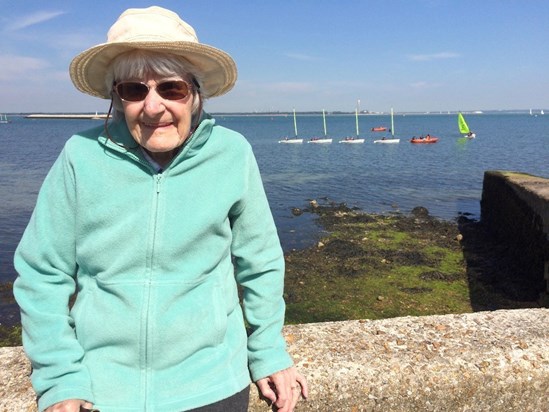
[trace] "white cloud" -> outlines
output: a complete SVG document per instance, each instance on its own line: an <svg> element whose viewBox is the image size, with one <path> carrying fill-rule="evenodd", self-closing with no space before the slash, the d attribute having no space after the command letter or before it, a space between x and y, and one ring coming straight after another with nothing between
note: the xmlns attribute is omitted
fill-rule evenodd
<svg viewBox="0 0 549 412"><path fill-rule="evenodd" d="M29 15L23 16L13 21L5 27L5 30L10 31L15 31L19 30L24 29L33 25L41 23L55 18L66 13L62 11L46 12L48 11L40 11Z"/></svg>
<svg viewBox="0 0 549 412"><path fill-rule="evenodd" d="M294 53L286 53L285 56L294 60L305 61L316 61L321 60L317 57L313 56L304 54Z"/></svg>
<svg viewBox="0 0 549 412"><path fill-rule="evenodd" d="M447 59L457 58L461 57L461 55L457 53L453 52L439 52L441 53L427 54L419 54L409 55L408 58L413 61L429 61Z"/></svg>
<svg viewBox="0 0 549 412"><path fill-rule="evenodd" d="M22 56L8 55L0 55L0 66L2 69L0 72L0 80L21 79L23 74L36 72L44 69L50 66L48 62L44 60L36 58Z"/></svg>

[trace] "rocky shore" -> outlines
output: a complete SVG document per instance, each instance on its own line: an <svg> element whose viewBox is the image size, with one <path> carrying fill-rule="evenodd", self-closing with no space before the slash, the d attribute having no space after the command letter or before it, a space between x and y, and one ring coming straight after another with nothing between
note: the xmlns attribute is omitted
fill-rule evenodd
<svg viewBox="0 0 549 412"><path fill-rule="evenodd" d="M286 294L288 323L300 323L334 321L356 319L379 319L410 315L415 316L460 313L488 310L538 307L539 285L524 282L519 274L522 269L507 257L506 246L494 240L480 222L461 215L456 221L443 221L430 216L427 208L417 207L408 215L394 213L381 215L365 213L342 204L312 201L309 206L298 213L315 213L319 224L326 234L316 245L306 249L293 251L287 254Z"/></svg>

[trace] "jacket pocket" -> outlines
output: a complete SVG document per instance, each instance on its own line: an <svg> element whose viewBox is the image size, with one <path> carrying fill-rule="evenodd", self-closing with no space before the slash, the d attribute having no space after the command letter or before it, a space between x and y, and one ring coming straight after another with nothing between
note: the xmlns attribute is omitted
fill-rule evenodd
<svg viewBox="0 0 549 412"><path fill-rule="evenodd" d="M219 281L212 277L193 283L163 283L154 285L154 297L151 309L151 322L149 330L151 342L153 342L153 348L151 352L152 368L168 368L174 365L183 363L199 351L215 347L223 343L227 328L227 305Z"/></svg>

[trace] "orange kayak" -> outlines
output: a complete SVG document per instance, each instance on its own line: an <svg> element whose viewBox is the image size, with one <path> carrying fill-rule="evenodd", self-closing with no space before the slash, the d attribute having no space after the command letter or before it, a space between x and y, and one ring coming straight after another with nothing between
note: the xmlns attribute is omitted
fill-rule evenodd
<svg viewBox="0 0 549 412"><path fill-rule="evenodd" d="M370 130L376 132L380 132L387 131L387 128L385 127L374 127Z"/></svg>
<svg viewBox="0 0 549 412"><path fill-rule="evenodd" d="M430 137L418 138L412 138L410 141L411 143L422 144L436 143L439 139L437 137L429 136Z"/></svg>

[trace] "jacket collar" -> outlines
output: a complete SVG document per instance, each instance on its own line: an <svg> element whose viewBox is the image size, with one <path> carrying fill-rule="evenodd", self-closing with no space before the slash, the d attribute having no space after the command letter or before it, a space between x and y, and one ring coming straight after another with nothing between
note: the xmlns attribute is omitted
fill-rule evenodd
<svg viewBox="0 0 549 412"><path fill-rule="evenodd" d="M98 137L100 143L111 149L124 154L130 158L141 163L148 163L139 147L133 138L124 119L120 119L108 123L109 140L104 129ZM215 124L215 119L210 115L203 111L199 125L196 129L187 139L184 143L180 151L167 167L170 168L187 158L195 156L203 145L207 142Z"/></svg>

